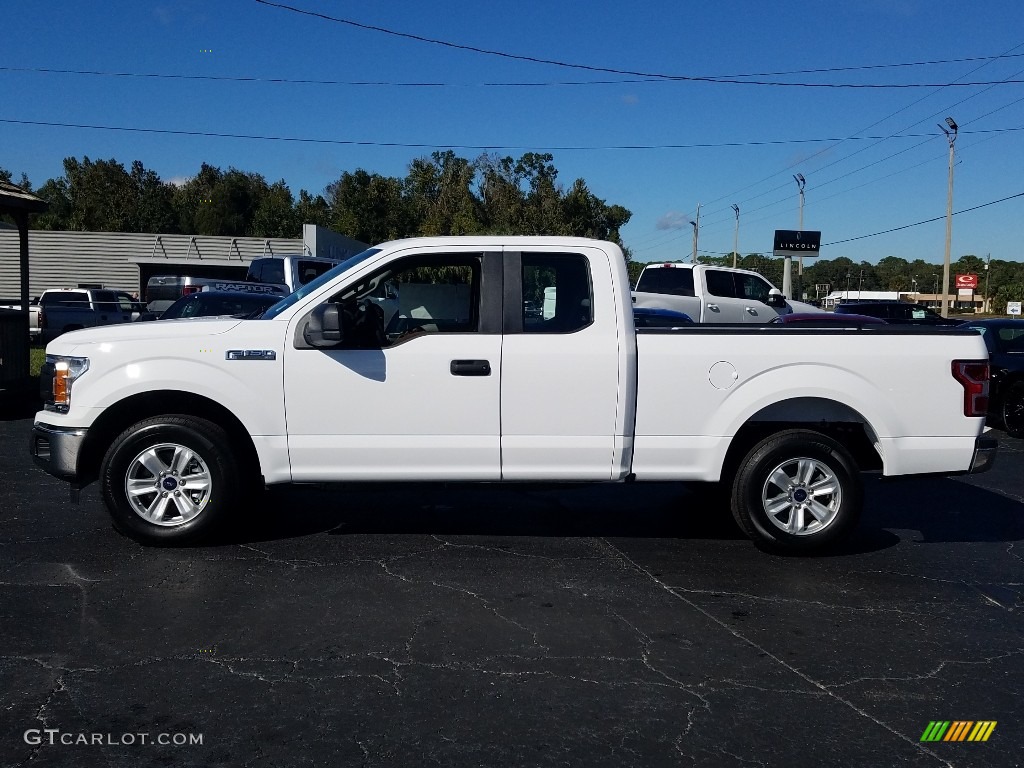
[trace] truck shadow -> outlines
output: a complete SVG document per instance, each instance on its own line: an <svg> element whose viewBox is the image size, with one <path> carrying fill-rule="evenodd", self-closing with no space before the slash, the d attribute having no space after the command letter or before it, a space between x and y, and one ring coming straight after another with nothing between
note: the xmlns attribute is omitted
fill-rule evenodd
<svg viewBox="0 0 1024 768"><path fill-rule="evenodd" d="M246 543L327 533L331 535L481 535L492 536L668 538L717 540L747 544L726 507L701 493L699 488L676 483L560 486L542 485L382 484L277 488L267 492L254 519L243 535L231 534L231 543ZM828 556L854 555L891 548L905 538L923 542L1012 542L1024 540L1024 503L953 478L922 478L894 481L871 477L866 481L864 511L859 527L849 539L828 552Z"/></svg>

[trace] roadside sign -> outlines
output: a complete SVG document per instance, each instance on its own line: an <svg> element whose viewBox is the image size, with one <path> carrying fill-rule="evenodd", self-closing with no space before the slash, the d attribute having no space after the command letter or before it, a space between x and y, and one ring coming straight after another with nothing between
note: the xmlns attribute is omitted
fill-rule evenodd
<svg viewBox="0 0 1024 768"><path fill-rule="evenodd" d="M773 256L778 257L782 256L813 257L819 256L821 231L808 231L776 230L774 234L774 241Z"/></svg>
<svg viewBox="0 0 1024 768"><path fill-rule="evenodd" d="M963 289L967 288L972 289L976 289L978 285L978 274L957 274L955 277L955 285L957 289Z"/></svg>
<svg viewBox="0 0 1024 768"><path fill-rule="evenodd" d="M1020 316L1022 313L1022 301L1011 301L1007 303L1007 314L1016 316Z"/></svg>

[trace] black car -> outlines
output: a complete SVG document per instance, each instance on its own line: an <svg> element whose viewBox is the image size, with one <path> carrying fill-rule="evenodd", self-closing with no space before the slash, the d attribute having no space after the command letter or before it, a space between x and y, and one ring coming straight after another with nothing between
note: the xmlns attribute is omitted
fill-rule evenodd
<svg viewBox="0 0 1024 768"><path fill-rule="evenodd" d="M224 316L244 317L261 312L279 301L281 297L262 294L252 294L244 292L222 291L199 291L179 298L157 317L139 319L156 319L163 320L181 318Z"/></svg>
<svg viewBox="0 0 1024 768"><path fill-rule="evenodd" d="M685 313L661 308L638 308L634 307L633 311L636 328L671 328L694 324L692 318Z"/></svg>
<svg viewBox="0 0 1024 768"><path fill-rule="evenodd" d="M956 326L962 324L962 320L945 318L928 308L919 305L906 302L894 301L866 301L844 302L835 307L835 314L855 314L871 316L882 319L891 324L906 324L936 326Z"/></svg>
<svg viewBox="0 0 1024 768"><path fill-rule="evenodd" d="M1011 437L1024 438L1024 321L1005 319L987 319L963 322L960 327L975 329L981 332L989 352L991 373L990 388L989 426L1002 427Z"/></svg>

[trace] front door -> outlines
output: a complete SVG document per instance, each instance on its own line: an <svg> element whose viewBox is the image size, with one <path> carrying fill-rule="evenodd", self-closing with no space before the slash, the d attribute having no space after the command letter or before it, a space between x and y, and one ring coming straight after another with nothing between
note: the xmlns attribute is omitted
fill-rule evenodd
<svg viewBox="0 0 1024 768"><path fill-rule="evenodd" d="M413 251L340 289L330 300L340 304L345 321L343 341L335 349L313 348L301 343L301 329L308 311L291 321L284 368L288 441L293 481L474 479L495 480L500 478L501 284L500 255L449 247L443 251ZM381 306L372 299L385 284L397 299L397 309L386 323Z"/></svg>

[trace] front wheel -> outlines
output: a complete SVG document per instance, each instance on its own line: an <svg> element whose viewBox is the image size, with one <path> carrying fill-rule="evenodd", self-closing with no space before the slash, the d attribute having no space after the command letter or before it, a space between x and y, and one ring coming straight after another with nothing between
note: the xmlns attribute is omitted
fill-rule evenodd
<svg viewBox="0 0 1024 768"><path fill-rule="evenodd" d="M239 472L231 451L229 437L221 427L204 419L187 416L169 415L147 419L132 426L115 439L104 457L100 470L101 494L117 530L145 544L163 546L195 543L210 534L224 519L239 493Z"/></svg>
<svg viewBox="0 0 1024 768"><path fill-rule="evenodd" d="M1004 428L1008 435L1015 438L1024 438L1024 381L1016 381L1008 388L1003 398L1002 407L1002 419Z"/></svg>
<svg viewBox="0 0 1024 768"><path fill-rule="evenodd" d="M770 550L795 553L806 553L835 543L847 535L857 524L862 504L862 482L855 462L843 446L831 438L811 430L790 430L773 435L757 443L741 462L733 483L732 508L734 516L744 531L756 544Z"/></svg>

